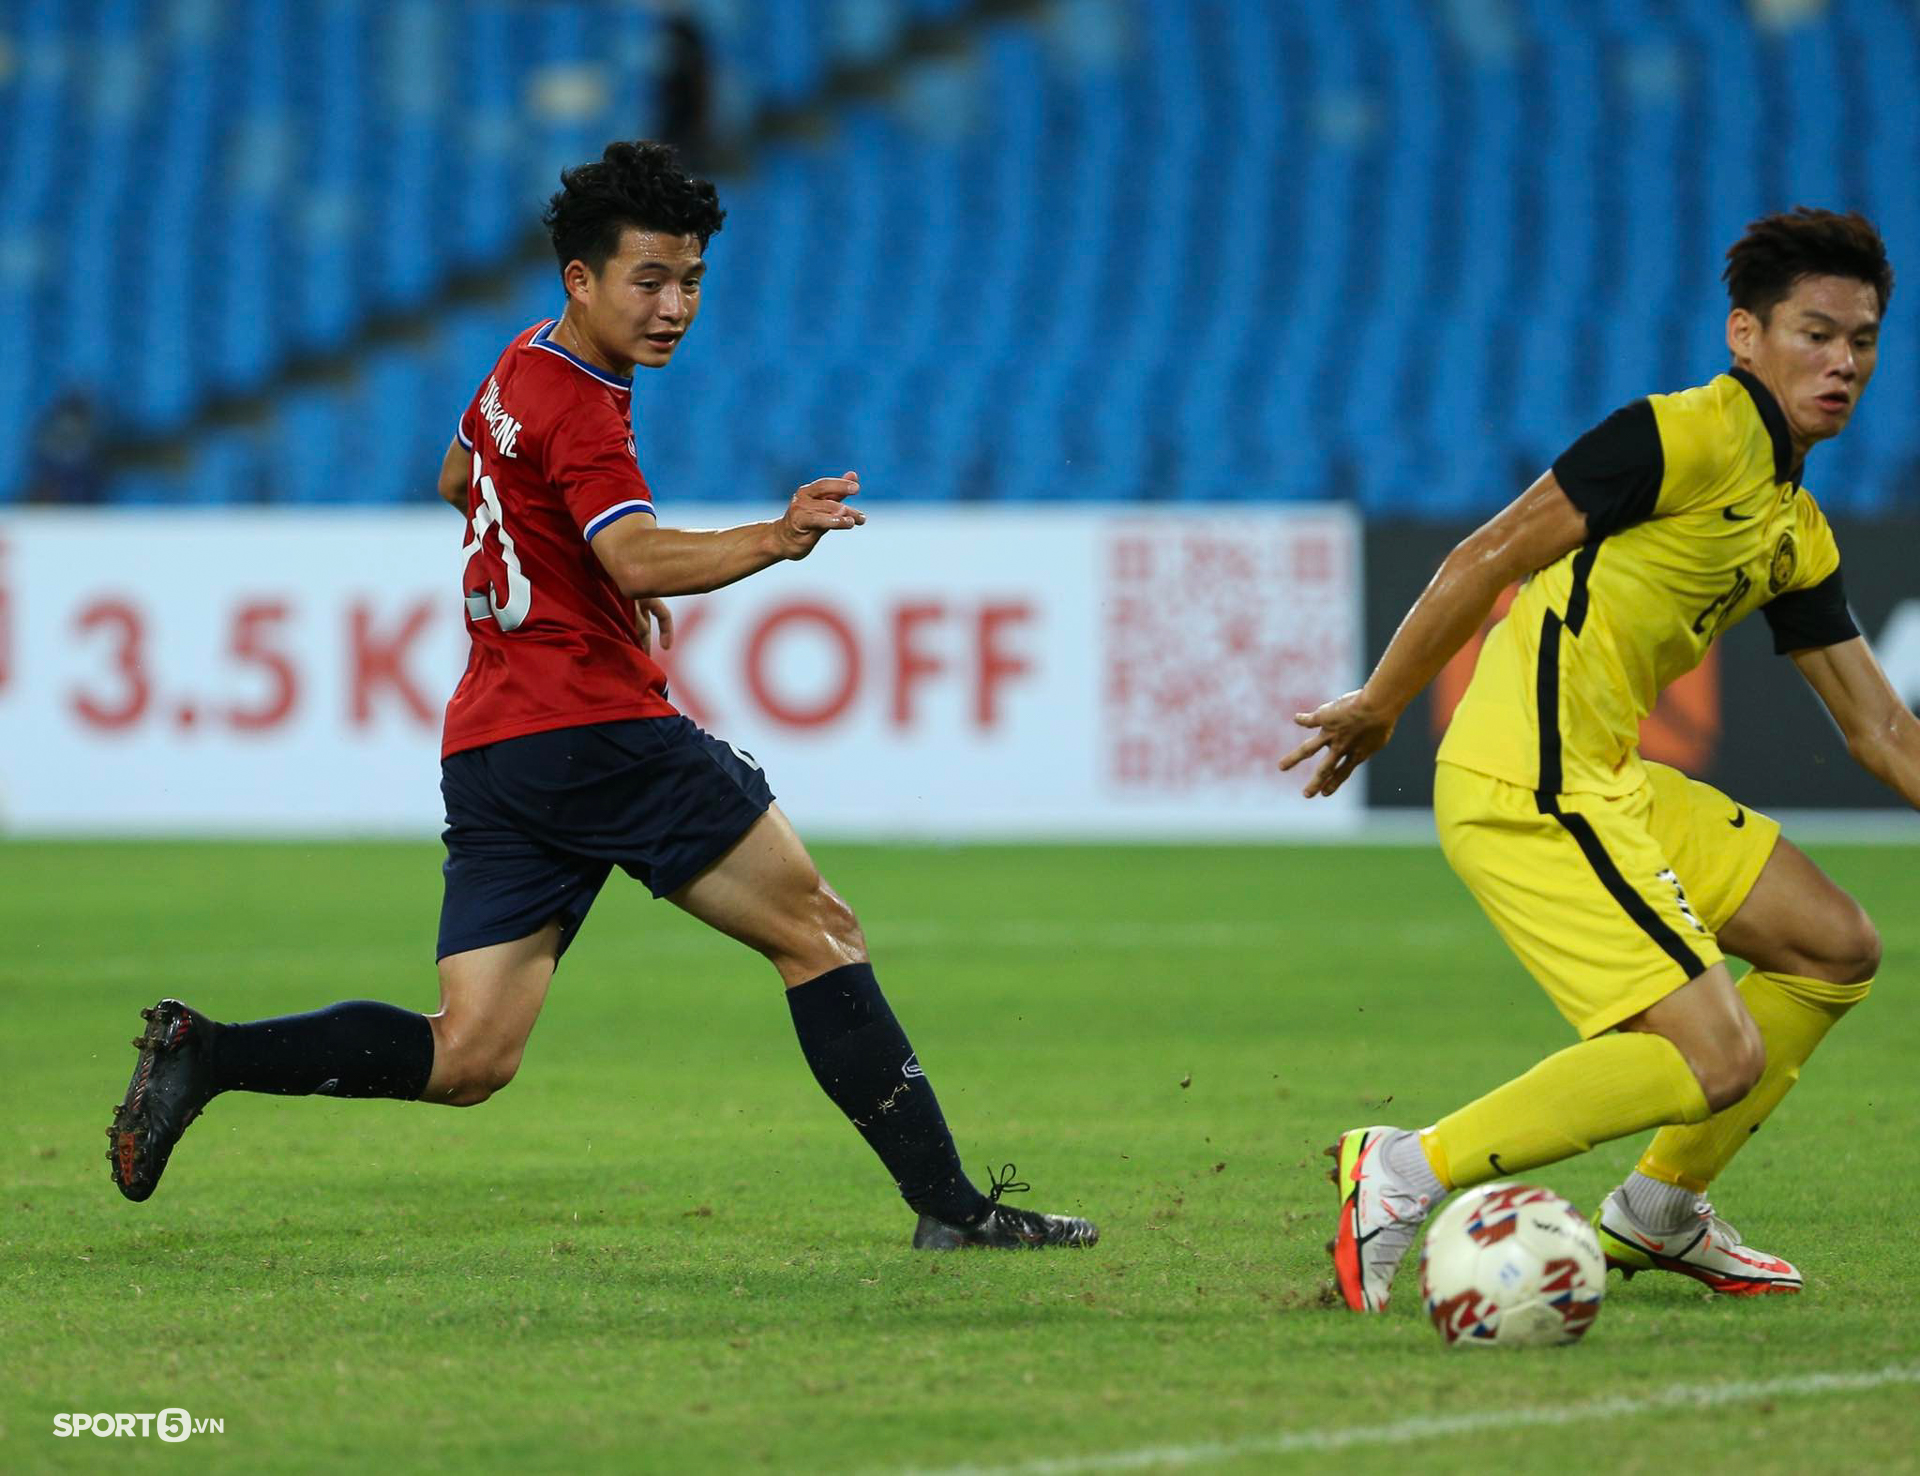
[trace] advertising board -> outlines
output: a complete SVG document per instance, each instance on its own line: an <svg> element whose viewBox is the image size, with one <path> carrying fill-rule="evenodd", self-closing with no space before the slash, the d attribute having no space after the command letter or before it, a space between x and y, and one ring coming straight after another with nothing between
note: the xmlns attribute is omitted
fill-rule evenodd
<svg viewBox="0 0 1920 1476"><path fill-rule="evenodd" d="M1360 525L1342 506L1158 510L983 508L943 511L876 507L867 527L830 536L812 556L707 596L673 600L678 638L667 658L673 700L697 721L763 761L783 806L810 833L852 836L1262 836L1352 826L1361 811L1359 788L1309 805L1273 764L1294 740L1291 713L1355 682L1362 646ZM465 661L460 519L446 508L411 511L25 512L0 519L0 823L18 833L433 833L441 822L437 765L441 711ZM702 506L672 513L680 526L718 526L770 515L765 508Z"/></svg>

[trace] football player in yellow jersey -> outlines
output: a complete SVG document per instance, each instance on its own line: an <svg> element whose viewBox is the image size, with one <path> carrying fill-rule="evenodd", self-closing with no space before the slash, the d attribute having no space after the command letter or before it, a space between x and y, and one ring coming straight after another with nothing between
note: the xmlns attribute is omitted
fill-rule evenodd
<svg viewBox="0 0 1920 1476"><path fill-rule="evenodd" d="M1503 588L1526 581L1488 641L1438 754L1434 812L1446 858L1582 1040L1420 1132L1379 1125L1347 1131L1332 1150L1342 1203L1333 1254L1343 1298L1354 1310L1379 1311L1421 1221L1449 1191L1543 1166L1622 1135L1659 1128L1635 1170L1595 1216L1610 1266L1673 1271L1733 1295L1799 1290L1802 1276L1787 1260L1747 1247L1705 1199L1708 1186L1787 1093L1828 1028L1869 992L1880 942L1865 912L1759 813L1637 752L1638 728L1663 686L1699 664L1719 632L1756 610L1837 721L1854 759L1920 808L1920 723L1899 698L1848 615L1833 534L1800 477L1808 449L1844 429L1871 377L1893 276L1880 237L1863 217L1802 208L1755 222L1727 254L1729 371L1698 388L1636 400L1581 438L1525 493L1456 548L1408 614L1364 686L1297 719L1315 732L1281 763L1288 769L1322 754L1306 794L1330 794L1390 738L1398 715L1481 625ZM1727 955L1752 966L1736 986Z"/></svg>

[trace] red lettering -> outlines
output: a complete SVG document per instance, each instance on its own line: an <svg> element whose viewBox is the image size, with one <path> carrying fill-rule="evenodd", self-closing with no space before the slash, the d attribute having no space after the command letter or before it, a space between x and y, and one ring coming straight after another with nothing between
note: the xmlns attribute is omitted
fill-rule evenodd
<svg viewBox="0 0 1920 1476"><path fill-rule="evenodd" d="M773 721L792 728L813 728L831 723L843 714L856 695L860 679L860 652L853 630L839 613L822 603L796 602L772 609L754 630L745 652L745 680L753 700ZM765 676L769 649L783 633L793 626L811 626L824 633L838 653L840 682L822 699L808 706L791 701L775 690Z"/></svg>
<svg viewBox="0 0 1920 1476"><path fill-rule="evenodd" d="M237 662L259 667L266 674L269 685L267 698L254 708L233 707L227 714L229 724L238 731L262 731L284 722L295 709L298 693L298 677L287 655L268 644L277 627L288 618L289 608L283 601L255 601L242 605L235 613L228 649ZM191 709L183 708L179 718L184 727L192 722Z"/></svg>
<svg viewBox="0 0 1920 1476"><path fill-rule="evenodd" d="M372 612L365 602L356 603L350 610L350 718L354 725L364 727L371 723L375 692L382 686L390 687L399 698L414 725L432 727L435 714L425 695L412 681L405 667L409 649L430 621L434 607L432 600L420 599L411 606L398 629L383 637L372 629Z"/></svg>
<svg viewBox="0 0 1920 1476"><path fill-rule="evenodd" d="M703 600L682 605L674 610L674 641L671 653L663 652L656 641L653 657L669 677L668 696L676 708L701 727L712 728L716 720L712 710L687 683L681 665L690 637L706 617L707 605Z"/></svg>
<svg viewBox="0 0 1920 1476"><path fill-rule="evenodd" d="M135 724L147 710L152 692L143 664L144 623L138 611L124 600L102 598L85 607L76 617L75 628L81 635L101 627L118 628L119 636L113 665L123 685L118 701L98 700L84 692L73 693L72 709L85 724L107 730L120 730Z"/></svg>
<svg viewBox="0 0 1920 1476"><path fill-rule="evenodd" d="M977 659L974 708L976 725L982 729L994 727L998 719L998 700L1000 685L1013 678L1030 674L1031 666L1025 656L1002 650L999 640L1002 626L1029 623L1034 615L1031 606L1024 602L984 604L978 613L977 636Z"/></svg>
<svg viewBox="0 0 1920 1476"><path fill-rule="evenodd" d="M940 601L900 605L894 609L892 621L893 653L892 721L896 727L905 727L911 724L913 687L921 680L944 672L947 664L938 656L919 649L915 644L915 633L922 625L945 619L946 607Z"/></svg>

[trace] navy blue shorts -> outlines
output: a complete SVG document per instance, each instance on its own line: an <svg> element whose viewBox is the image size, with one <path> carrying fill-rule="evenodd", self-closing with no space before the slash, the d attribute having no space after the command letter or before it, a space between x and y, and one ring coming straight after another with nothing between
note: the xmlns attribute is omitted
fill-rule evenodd
<svg viewBox="0 0 1920 1476"><path fill-rule="evenodd" d="M561 925L560 950L564 953L615 864L663 898L684 886L732 846L774 801L759 764L680 715L555 729L452 754L442 762L442 788L447 816L445 886L437 958L529 936L557 917Z"/></svg>

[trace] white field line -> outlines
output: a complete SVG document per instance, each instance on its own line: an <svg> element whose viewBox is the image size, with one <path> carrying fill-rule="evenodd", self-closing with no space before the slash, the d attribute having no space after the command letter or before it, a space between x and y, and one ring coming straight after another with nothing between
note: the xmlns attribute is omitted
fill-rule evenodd
<svg viewBox="0 0 1920 1476"><path fill-rule="evenodd" d="M1708 1408L1775 1398L1849 1392L1920 1383L1920 1365L1890 1365L1876 1370L1819 1372L1765 1380L1681 1385L1640 1395L1608 1397L1564 1405L1488 1410L1452 1416L1421 1417L1380 1424L1299 1430L1233 1441L1147 1447L1082 1456L1033 1460L1005 1466L960 1466L910 1472L910 1476L1071 1476L1080 1473L1197 1467L1240 1457L1343 1450L1359 1447L1401 1445L1525 1427L1556 1427L1680 1408Z"/></svg>

